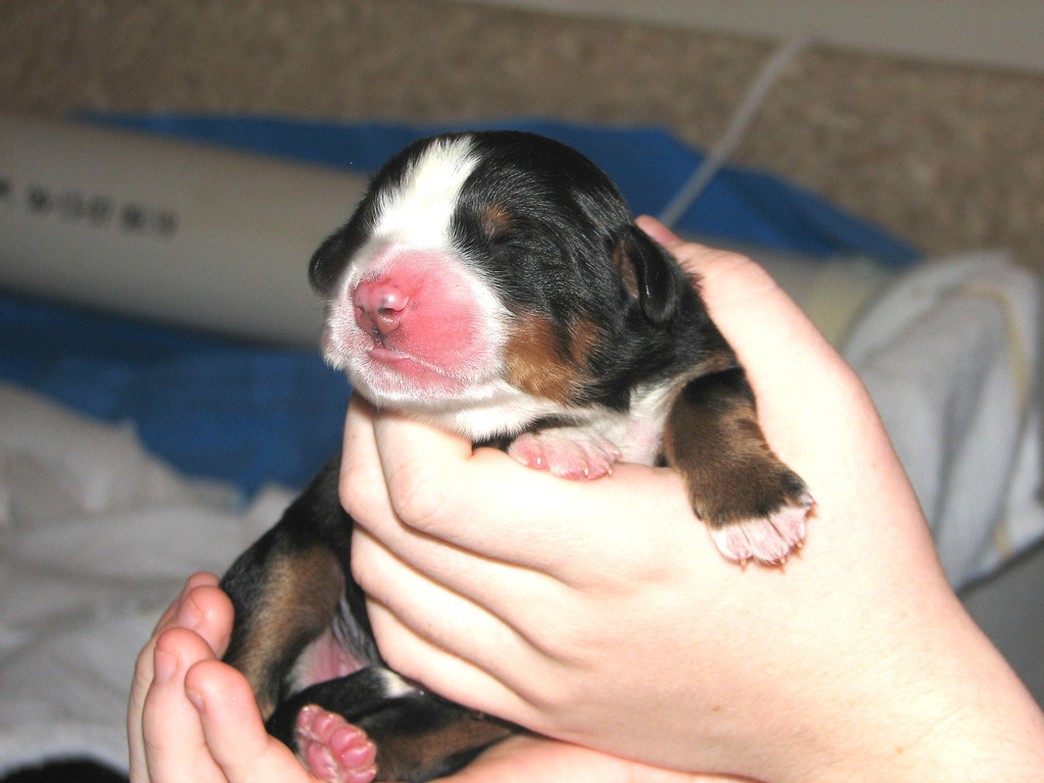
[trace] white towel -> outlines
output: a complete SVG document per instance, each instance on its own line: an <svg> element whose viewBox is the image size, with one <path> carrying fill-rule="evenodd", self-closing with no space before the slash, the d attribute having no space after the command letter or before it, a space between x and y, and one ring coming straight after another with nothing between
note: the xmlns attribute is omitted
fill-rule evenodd
<svg viewBox="0 0 1044 783"><path fill-rule="evenodd" d="M1038 362L1039 287L1037 277L1011 263L1003 253L977 253L926 264L897 279L855 324L844 352L870 390L927 515L944 568L952 584L959 588L1044 536L1044 509L1038 499L1041 478L1039 405L1035 405L1040 369Z"/></svg>
<svg viewBox="0 0 1044 783"><path fill-rule="evenodd" d="M262 531L270 526L291 495L274 489L261 495L248 509L240 509L235 491L215 485L188 481L142 450L131 429L95 423L12 387L0 386L0 774L50 758L89 756L117 768L126 768L125 713L134 660L162 611L191 571L206 569L220 572Z"/></svg>

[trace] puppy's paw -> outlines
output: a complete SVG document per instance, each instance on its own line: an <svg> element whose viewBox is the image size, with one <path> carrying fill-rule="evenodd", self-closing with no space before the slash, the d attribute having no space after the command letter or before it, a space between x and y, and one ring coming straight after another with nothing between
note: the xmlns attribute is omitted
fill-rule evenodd
<svg viewBox="0 0 1044 783"><path fill-rule="evenodd" d="M340 715L328 712L315 705L308 705L301 709L295 727L295 739L299 756L316 776L332 783L370 783L376 775L376 747L363 730L349 723Z"/></svg>
<svg viewBox="0 0 1044 783"><path fill-rule="evenodd" d="M806 522L813 505L811 495L806 491L793 500L779 507L764 517L739 519L710 527L710 531L715 544L722 555L728 559L742 563L752 559L765 564L782 564L793 549L802 545L806 531Z"/></svg>
<svg viewBox="0 0 1044 783"><path fill-rule="evenodd" d="M598 435L573 428L550 428L521 434L508 447L508 454L522 464L535 469L545 470L557 476L577 480L598 478L612 473L612 465L623 456L615 445Z"/></svg>

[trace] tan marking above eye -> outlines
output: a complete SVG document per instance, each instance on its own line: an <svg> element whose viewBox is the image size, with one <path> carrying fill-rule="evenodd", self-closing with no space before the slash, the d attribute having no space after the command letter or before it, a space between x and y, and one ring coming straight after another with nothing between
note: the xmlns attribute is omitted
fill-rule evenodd
<svg viewBox="0 0 1044 783"><path fill-rule="evenodd" d="M489 237L495 237L505 232L511 225L513 221L513 214L505 205L498 203L493 203L480 209L477 214L479 224Z"/></svg>

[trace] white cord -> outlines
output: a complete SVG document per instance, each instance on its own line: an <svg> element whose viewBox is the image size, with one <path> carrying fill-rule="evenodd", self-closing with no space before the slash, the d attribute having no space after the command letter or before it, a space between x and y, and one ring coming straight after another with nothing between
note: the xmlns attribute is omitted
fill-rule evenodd
<svg viewBox="0 0 1044 783"><path fill-rule="evenodd" d="M725 164L738 145L747 129L772 88L778 80L787 64L805 49L810 43L811 38L800 36L785 41L765 64L744 99L722 138L712 149L677 193L662 211L658 219L668 227L673 227L695 201L710 181Z"/></svg>

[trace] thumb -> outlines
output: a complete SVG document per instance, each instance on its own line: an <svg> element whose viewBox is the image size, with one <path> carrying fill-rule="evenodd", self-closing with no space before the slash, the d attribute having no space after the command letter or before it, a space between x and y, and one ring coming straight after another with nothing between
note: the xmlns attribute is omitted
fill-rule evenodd
<svg viewBox="0 0 1044 783"><path fill-rule="evenodd" d="M222 769L229 783L314 783L318 780L307 771L288 747L267 733L251 688L241 673L216 659L197 663L186 675L186 695L199 712L206 744L217 765Z"/></svg>

